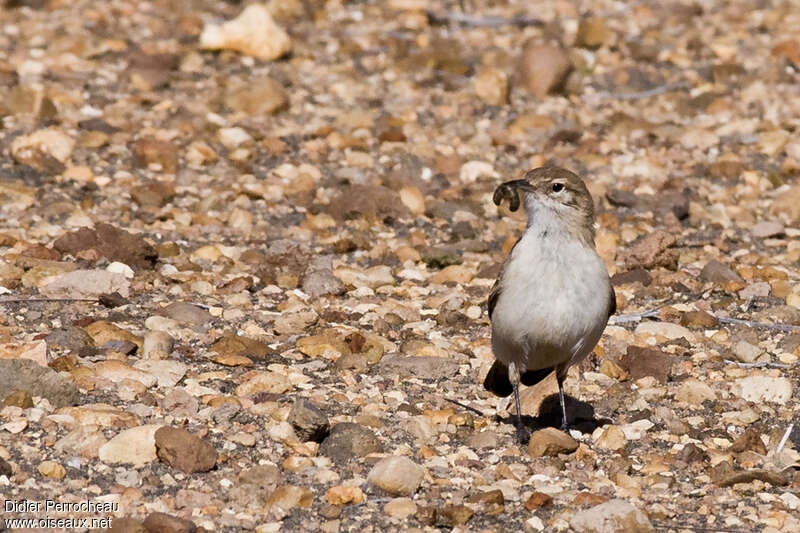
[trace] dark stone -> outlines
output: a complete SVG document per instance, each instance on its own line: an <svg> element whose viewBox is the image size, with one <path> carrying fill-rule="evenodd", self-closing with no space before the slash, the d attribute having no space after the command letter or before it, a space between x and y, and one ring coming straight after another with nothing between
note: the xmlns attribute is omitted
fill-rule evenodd
<svg viewBox="0 0 800 533"><path fill-rule="evenodd" d="M340 423L333 426L328 437L323 440L319 449L319 454L328 457L336 463L345 463L365 456L371 453L379 453L383 451L383 447L380 441L373 431L356 423Z"/></svg>
<svg viewBox="0 0 800 533"><path fill-rule="evenodd" d="M611 279L612 284L615 286L639 282L644 286L648 286L652 283L652 278L646 270L639 268L615 274Z"/></svg>
<svg viewBox="0 0 800 533"><path fill-rule="evenodd" d="M410 213L401 200L397 192L380 185L368 185L356 184L345 186L337 196L332 199L327 209L328 213L337 220L342 221L362 217L369 221L379 221L386 222L410 217Z"/></svg>
<svg viewBox="0 0 800 533"><path fill-rule="evenodd" d="M120 307L126 305L130 303L128 299L124 297L118 292L114 292L112 293L103 294L98 298L99 303L105 307L109 308L113 308Z"/></svg>
<svg viewBox="0 0 800 533"><path fill-rule="evenodd" d="M739 453L746 451L751 451L763 455L767 455L767 449L760 437L760 433L753 428L748 428L745 432L736 439L730 447L730 452Z"/></svg>
<svg viewBox="0 0 800 533"><path fill-rule="evenodd" d="M66 406L75 405L79 402L81 395L76 385L69 380L50 368L44 367L29 359L0 359L0 398L4 398L16 390L26 391L32 396L46 397L54 407L58 408Z"/></svg>
<svg viewBox="0 0 800 533"><path fill-rule="evenodd" d="M206 310L196 305L185 302L173 302L158 311L159 314L185 324L198 325L204 324L212 320L212 315Z"/></svg>
<svg viewBox="0 0 800 533"><path fill-rule="evenodd" d="M306 399L298 398L295 401L289 413L287 420L293 426L298 437L303 441L308 441L321 442L330 433L330 425L327 416L319 409Z"/></svg>
<svg viewBox="0 0 800 533"><path fill-rule="evenodd" d="M168 427L163 427L155 432L156 453L160 460L185 473L205 472L211 470L216 464L218 453L211 445L183 429Z"/></svg>
<svg viewBox="0 0 800 533"><path fill-rule="evenodd" d="M646 376L653 376L659 383L665 383L668 381L672 364L672 356L656 349L633 346L628 346L626 353L620 360L620 366L628 372L632 380L636 380Z"/></svg>
<svg viewBox="0 0 800 533"><path fill-rule="evenodd" d="M148 533L192 533L196 531L197 527L192 521L159 512L154 512L147 516L143 524Z"/></svg>
<svg viewBox="0 0 800 533"><path fill-rule="evenodd" d="M86 227L67 233L54 242L53 247L62 253L76 256L81 251L93 249L110 261L118 261L126 264L135 269L149 269L153 267L157 259L157 253L153 246L146 242L143 238L105 223L97 223L94 229Z"/></svg>
<svg viewBox="0 0 800 533"><path fill-rule="evenodd" d="M716 260L710 260L703 268L698 278L702 281L718 283L724 283L732 281L739 282L743 282L742 278L727 266Z"/></svg>

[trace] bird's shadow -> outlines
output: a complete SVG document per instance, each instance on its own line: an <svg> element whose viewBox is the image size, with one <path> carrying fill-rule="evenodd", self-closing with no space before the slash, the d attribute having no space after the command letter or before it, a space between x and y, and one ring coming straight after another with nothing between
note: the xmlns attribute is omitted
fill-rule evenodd
<svg viewBox="0 0 800 533"><path fill-rule="evenodd" d="M575 429L585 434L591 433L597 428L613 422L609 419L597 417L592 405L565 394L565 402L569 423L569 430ZM538 416L522 415L523 427L532 432L548 427L561 428L562 420L562 413L558 394L552 394L544 399L541 403ZM515 425L515 416L511 415L505 418L497 416L497 421Z"/></svg>

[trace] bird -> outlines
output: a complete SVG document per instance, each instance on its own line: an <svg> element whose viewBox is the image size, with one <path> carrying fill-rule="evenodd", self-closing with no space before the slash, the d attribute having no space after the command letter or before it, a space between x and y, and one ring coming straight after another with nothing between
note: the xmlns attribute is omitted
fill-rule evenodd
<svg viewBox="0 0 800 533"><path fill-rule="evenodd" d="M493 199L496 206L507 200L512 211L524 205L527 217L526 227L507 257L487 299L491 330L491 345L495 360L484 381L484 387L497 396L506 397L513 393L516 409L517 439L523 444L527 436L520 414L519 385L533 386L555 371L562 414L561 430L569 429L563 386L569 368L583 360L597 344L609 319L616 312L616 298L606 266L595 249L595 224L593 200L583 180L576 174L563 168L548 166L530 170L520 179L504 182L496 188Z"/></svg>

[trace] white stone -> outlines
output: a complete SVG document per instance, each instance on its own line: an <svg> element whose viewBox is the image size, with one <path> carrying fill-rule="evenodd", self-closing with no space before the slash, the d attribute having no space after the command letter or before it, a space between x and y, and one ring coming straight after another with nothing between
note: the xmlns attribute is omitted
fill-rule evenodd
<svg viewBox="0 0 800 533"><path fill-rule="evenodd" d="M482 161L471 161L464 163L460 169L459 178L464 183L474 183L479 177L483 176L493 178L498 178L499 176L490 163Z"/></svg>
<svg viewBox="0 0 800 533"><path fill-rule="evenodd" d="M393 456L384 458L373 467L368 476L368 481L372 483L388 493L396 495L411 495L418 489L424 478L424 469L405 456Z"/></svg>
<svg viewBox="0 0 800 533"><path fill-rule="evenodd" d="M621 531L641 533L655 531L646 514L625 500L615 499L585 510L576 512L570 521L571 528L578 533L616 533Z"/></svg>
<svg viewBox="0 0 800 533"><path fill-rule="evenodd" d="M156 459L155 432L163 426L153 424L140 426L124 430L99 448L99 457L102 462L113 464L132 464L137 467L142 466Z"/></svg>
<svg viewBox="0 0 800 533"><path fill-rule="evenodd" d="M105 270L111 273L121 274L125 276L125 278L130 279L134 278L134 272L132 268L125 263L117 262L115 261L108 265Z"/></svg>
<svg viewBox="0 0 800 533"><path fill-rule="evenodd" d="M261 4L251 4L236 18L221 25L208 24L204 27L199 40L202 49L224 49L233 50L263 60L274 60L289 52L291 45L290 37L281 27L276 24L267 8Z"/></svg>
<svg viewBox="0 0 800 533"><path fill-rule="evenodd" d="M769 402L783 405L792 397L792 384L789 379L781 377L772 377L760 375L756 375L736 380L732 387L732 392L743 399L753 402Z"/></svg>

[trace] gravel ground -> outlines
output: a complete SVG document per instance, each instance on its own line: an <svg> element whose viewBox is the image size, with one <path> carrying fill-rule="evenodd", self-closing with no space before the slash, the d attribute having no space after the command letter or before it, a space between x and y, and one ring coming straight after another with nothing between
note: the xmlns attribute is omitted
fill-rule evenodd
<svg viewBox="0 0 800 533"><path fill-rule="evenodd" d="M800 362L800 3L793 1L612 2L395 0L166 1L3 0L0 15L0 488L5 504L0 529L16 527L8 519L113 519L113 531L570 531L800 531ZM534 433L527 447L514 442L513 407L483 390L482 381L493 361L485 302L500 265L524 227L524 214L491 203L496 185L546 163L569 168L585 178L597 206L597 248L613 276L618 310L594 353L567 378L568 408L577 420L568 435L556 430L561 416L553 378L523 391L523 419ZM73 531L101 530L107 523L61 525Z"/></svg>

